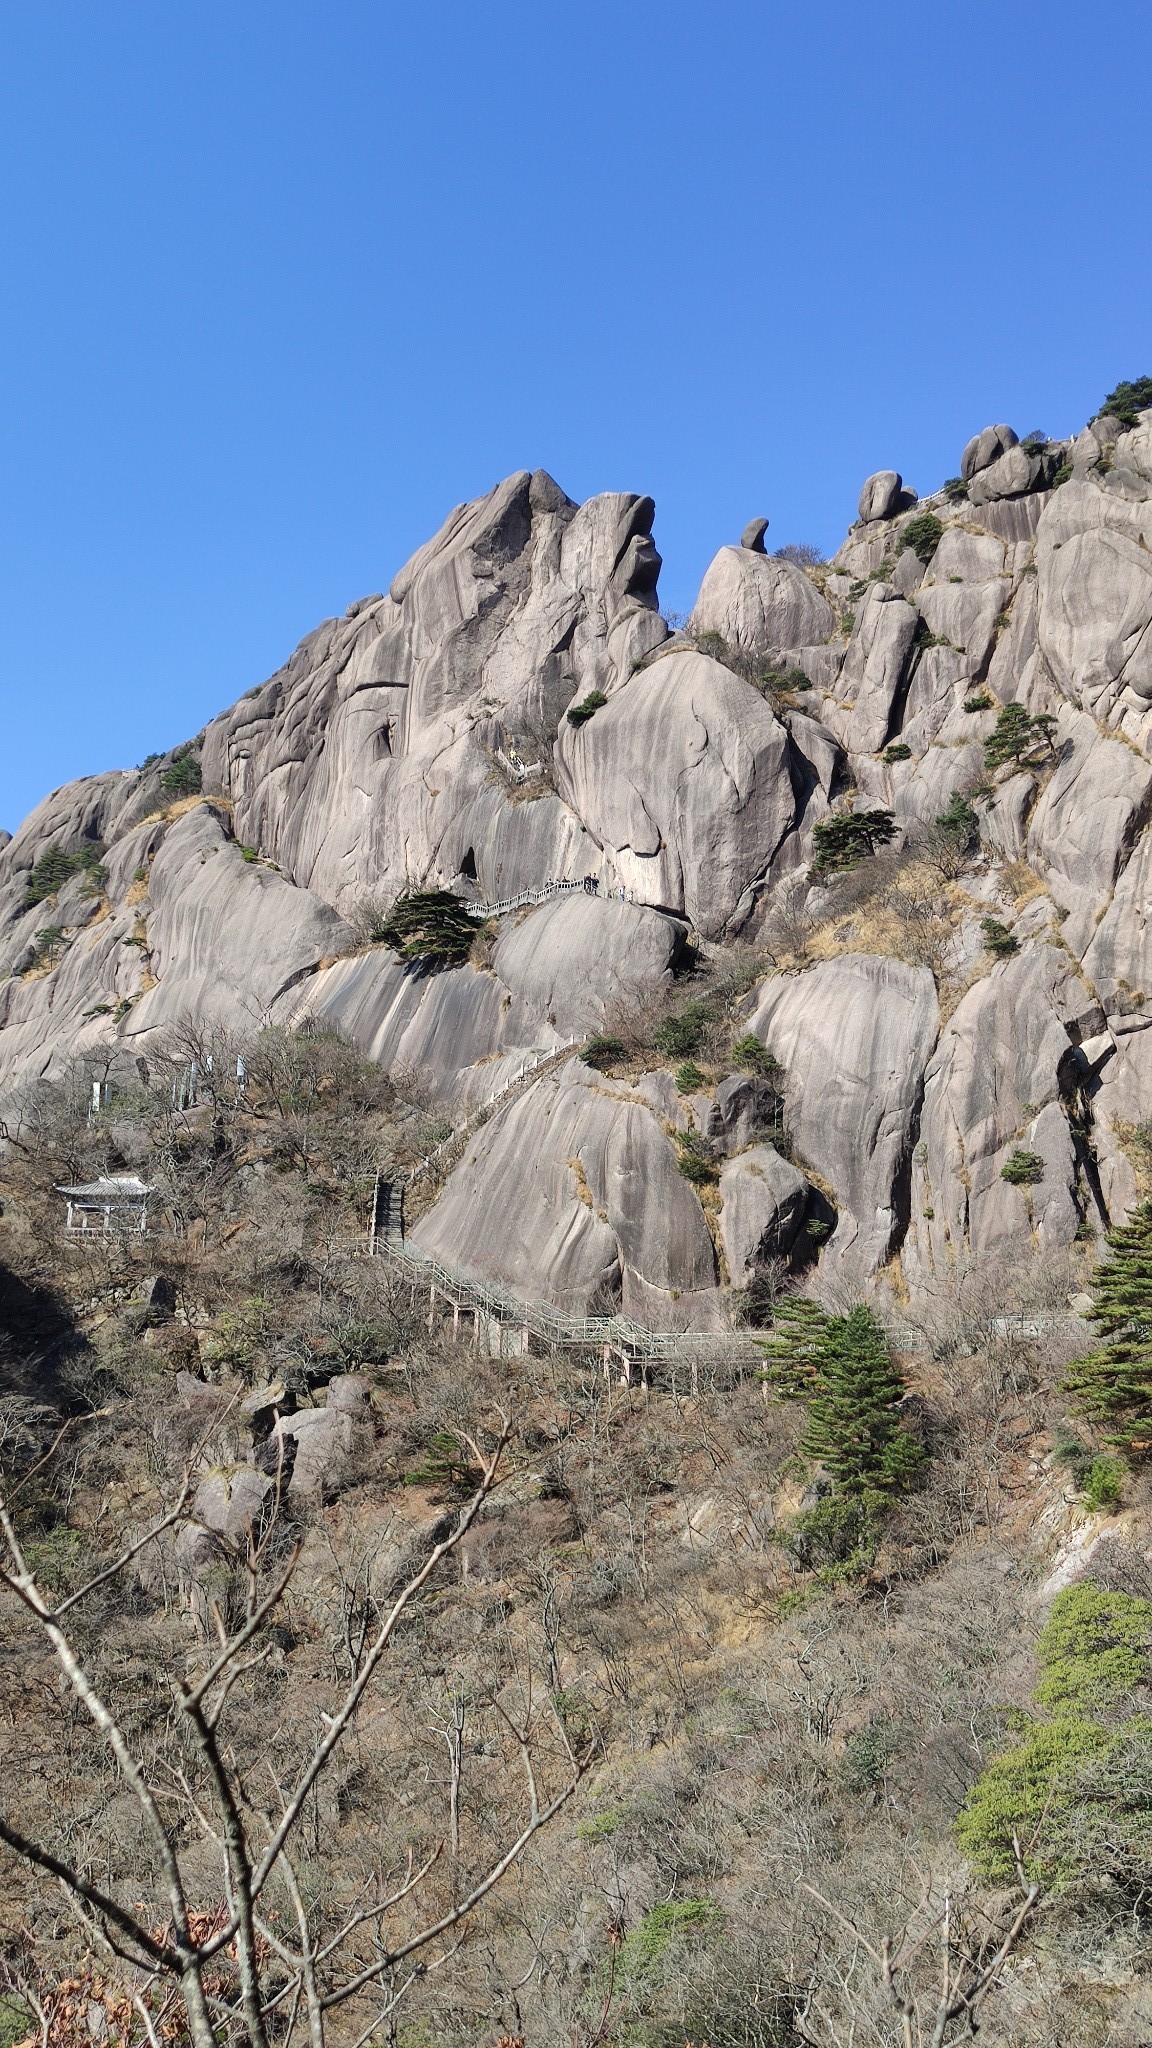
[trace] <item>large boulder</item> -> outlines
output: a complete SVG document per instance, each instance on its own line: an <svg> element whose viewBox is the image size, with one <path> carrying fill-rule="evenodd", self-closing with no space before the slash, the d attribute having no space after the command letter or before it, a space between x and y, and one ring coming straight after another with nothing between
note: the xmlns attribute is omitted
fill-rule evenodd
<svg viewBox="0 0 1152 2048"><path fill-rule="evenodd" d="M746 1287L757 1269L768 1260L784 1256L792 1246L803 1221L809 1190L804 1175L770 1146L757 1146L726 1162L721 1171L720 1190L722 1205L720 1232L731 1286Z"/></svg>
<svg viewBox="0 0 1152 2048"><path fill-rule="evenodd" d="M895 470L884 470L869 476L862 487L858 507L858 518L862 524L891 518L902 506L902 477Z"/></svg>
<svg viewBox="0 0 1152 2048"><path fill-rule="evenodd" d="M1106 1001L1130 991L1152 996L1152 835L1145 831L1117 880L1111 900L1096 926L1083 955L1084 971ZM1098 862L1095 847L1089 853L1089 874L1095 874L1098 887L1107 870L1109 849L1105 843L1102 865ZM1111 821L1113 846L1124 821L1113 813ZM1086 810L1078 821L1081 833L1088 821ZM1140 768L1135 756L1127 767ZM1103 817L1109 819L1106 801Z"/></svg>
<svg viewBox="0 0 1152 2048"><path fill-rule="evenodd" d="M817 644L827 639L835 628L835 615L824 597L799 565L743 547L722 547L706 571L688 626L693 633L716 633L733 648L753 654L767 654Z"/></svg>
<svg viewBox="0 0 1152 2048"><path fill-rule="evenodd" d="M979 473L987 469L1004 454L1017 446L1018 438L1012 428L1003 423L984 428L965 445L961 461L961 477L968 482Z"/></svg>
<svg viewBox="0 0 1152 2048"><path fill-rule="evenodd" d="M685 945L685 925L659 911L582 892L547 903L501 933L493 954L492 971L523 1007L549 1024L562 1038L602 1028L609 1011L638 1003L669 982Z"/></svg>
<svg viewBox="0 0 1152 2048"><path fill-rule="evenodd" d="M244 1541L255 1524L259 1521L274 1490L272 1480L250 1465L243 1464L212 1471L206 1474L198 1486L192 1505L192 1519L202 1528L235 1544Z"/></svg>
<svg viewBox="0 0 1152 2048"><path fill-rule="evenodd" d="M917 633L918 612L888 584L880 582L871 584L856 613L851 642L835 691L835 702L825 702L823 718L852 753L870 753L879 750L888 738L891 720Z"/></svg>
<svg viewBox="0 0 1152 2048"><path fill-rule="evenodd" d="M969 499L972 505L980 506L990 502L1022 496L1035 490L1043 480L1045 471L1044 457L1017 445L1012 447L974 475L969 485Z"/></svg>
<svg viewBox="0 0 1152 2048"><path fill-rule="evenodd" d="M289 1497L309 1502L327 1498L339 1490L351 1471L357 1454L367 1451L372 1441L368 1382L359 1375L340 1375L327 1385L324 1407L304 1409L290 1416L279 1416L269 1439L260 1452L264 1472L282 1472Z"/></svg>
<svg viewBox="0 0 1152 2048"><path fill-rule="evenodd" d="M1138 893L1122 871L1152 811L1152 765L1120 741L1103 737L1088 714L1067 709L1060 714L1058 763L1028 822L1027 855L1067 915L1061 936L1080 959L1091 953L1103 979L1112 979L1117 944L1131 947L1129 963L1143 951L1140 941L1143 919ZM1137 871L1141 885L1145 881L1147 858L1142 857ZM1123 891L1118 912L1113 891Z"/></svg>
<svg viewBox="0 0 1152 2048"><path fill-rule="evenodd" d="M565 730L558 747L565 793L609 859L620 884L642 902L687 916L705 937L717 937L750 907L750 888L766 874L796 816L788 735L758 691L706 655L680 650L658 659L630 679L584 726Z"/></svg>
<svg viewBox="0 0 1152 2048"><path fill-rule="evenodd" d="M165 833L151 866L145 915L149 966L156 983L136 1004L129 1029L134 1036L193 1017L202 1023L213 1020L247 1031L253 1029L280 996L331 957L352 946L353 934L331 908L306 889L295 887L271 869L246 860L212 807L204 804L174 822Z"/></svg>
<svg viewBox="0 0 1152 2048"><path fill-rule="evenodd" d="M798 1158L827 1187L839 1213L836 1229L823 1254L822 1269L856 1284L880 1268L897 1242L907 1213L907 1181L914 1120L926 1067L940 1026L936 992L930 971L894 959L855 954L822 962L800 976L780 976L764 985L750 1023L786 1071L789 1124Z"/></svg>
<svg viewBox="0 0 1152 2048"><path fill-rule="evenodd" d="M656 1327L689 1326L718 1319L714 1249L698 1199L679 1169L674 1145L641 1093L572 1061L493 1116L473 1137L434 1207L410 1233L418 1246L476 1278L496 1279L528 1299L543 1297L576 1314L616 1306Z"/></svg>
<svg viewBox="0 0 1152 2048"><path fill-rule="evenodd" d="M1131 710L1123 725L1139 743L1152 693L1152 497L1137 500L1103 488L1097 479L1072 480L1052 494L1037 531L1038 642L1053 678L1064 695L1079 700L1098 718Z"/></svg>

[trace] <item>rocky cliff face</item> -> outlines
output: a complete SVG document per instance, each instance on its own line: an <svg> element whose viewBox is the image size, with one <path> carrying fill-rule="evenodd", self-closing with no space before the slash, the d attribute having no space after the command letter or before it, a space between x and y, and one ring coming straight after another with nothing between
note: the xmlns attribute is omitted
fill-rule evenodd
<svg viewBox="0 0 1152 2048"><path fill-rule="evenodd" d="M1103 418L1063 446L1020 446L1007 426L988 427L963 451L961 480L919 505L894 471L867 480L857 521L833 563L808 567L764 554L761 522L714 558L685 631L659 616L651 500L610 494L576 507L544 473L518 475L456 512L390 585L315 630L273 678L212 723L194 745L203 792L174 802L162 763L78 782L48 797L0 851L0 1085L11 1118L26 1087L76 1066L131 1066L191 1017L242 1032L320 1019L457 1115L519 1071L528 1056L670 1002L687 967L753 962L730 1037L754 1033L784 1070L791 1164L738 1107L741 1060L675 1088L666 1058L607 1075L573 1058L515 1097L476 1134L416 1234L443 1259L577 1308L616 1301L658 1325L722 1321L725 1289L805 1241L827 1280L858 1289L887 1272L922 1294L975 1258L1062 1249L1123 1213L1136 1188L1123 1137L1152 1113L1152 943L1148 902L1152 792L1152 412L1130 429ZM559 879L596 885L500 918L485 962L423 976L359 937L365 908L432 885L494 903ZM834 813L890 810L895 842L838 883L812 871L813 828ZM990 773L983 750L1006 702L1053 722L1041 743ZM934 822L966 791L976 822L966 847ZM685 1138L717 1168L702 1194L682 1170ZM1002 1177L1015 1151L1032 1157L1031 1180ZM44 869L50 848L72 857L70 874Z"/></svg>

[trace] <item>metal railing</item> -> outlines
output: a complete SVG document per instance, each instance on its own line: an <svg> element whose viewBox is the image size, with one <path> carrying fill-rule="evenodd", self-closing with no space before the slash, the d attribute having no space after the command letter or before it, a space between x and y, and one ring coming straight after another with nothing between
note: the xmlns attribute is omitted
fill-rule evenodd
<svg viewBox="0 0 1152 2048"><path fill-rule="evenodd" d="M601 891L598 877L590 876L547 882L538 889L526 889L513 896L494 903L461 899L462 906L469 915L479 921L500 917L520 908L538 904L564 894L582 892L606 900L635 901L634 892L627 891L621 886Z"/></svg>
<svg viewBox="0 0 1152 2048"><path fill-rule="evenodd" d="M580 1316L546 1302L520 1296L497 1283L473 1279L402 1238L381 1239L377 1251L415 1283L438 1291L455 1307L484 1316L489 1322L518 1328L545 1342L588 1349L608 1349L642 1363L731 1363L754 1368L762 1364L762 1354L754 1339L730 1332L655 1331L624 1316Z"/></svg>
<svg viewBox="0 0 1152 2048"><path fill-rule="evenodd" d="M537 1050L519 1070L482 1102L474 1107L457 1127L402 1178L404 1186L409 1187L434 1170L454 1147L464 1141L531 1077L547 1067L559 1064L569 1056L574 1048L586 1041L586 1035L577 1034L558 1046Z"/></svg>

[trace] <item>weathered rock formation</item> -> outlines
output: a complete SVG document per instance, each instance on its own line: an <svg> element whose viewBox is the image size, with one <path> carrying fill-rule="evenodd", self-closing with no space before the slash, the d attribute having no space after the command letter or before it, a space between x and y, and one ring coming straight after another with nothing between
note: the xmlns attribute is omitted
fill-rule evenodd
<svg viewBox="0 0 1152 2048"><path fill-rule="evenodd" d="M475 1133L415 1236L442 1260L577 1311L614 1305L660 1326L721 1324L726 1286L746 1286L767 1260L818 1256L814 1282L849 1290L873 1284L897 1257L914 1297L973 1260L1062 1250L1125 1212L1136 1192L1124 1132L1152 1116L1152 840L1152 412L1131 428L1100 418L1069 444L1042 445L995 424L970 440L950 489L914 505L895 469L867 479L850 536L833 562L811 569L766 553L762 518L714 557L685 631L673 634L658 612L652 501L618 493L575 506L547 475L521 473L453 514L389 586L311 633L277 674L214 721L193 744L204 793L174 800L165 762L75 783L46 799L0 851L0 1109L40 1080L141 1059L190 1019L240 1032L320 1018L455 1115L490 1097L536 1053L612 1028L612 1018L670 1000L677 975L738 941L761 944L760 975L732 1029L756 1034L783 1069L791 1160L769 1144L755 1078L735 1070L674 1086L668 1060L614 1079L573 1058L518 1093ZM365 911L415 887L450 887L488 904L585 877L595 886L502 916L486 963L423 976L359 937ZM888 857L882 895L840 896L812 871L813 829L832 808L890 809L912 864ZM1051 738L989 778L983 747L1008 701L1051 721ZM975 809L972 843L923 891L936 820L963 791ZM691 1133L716 1161L706 1199L680 1168ZM1018 1149L1041 1163L1024 1182L1002 1174ZM305 1463L308 1431L290 1417L280 1427ZM336 1416L308 1426L334 1442L349 1432ZM1009 936L998 955L985 947L986 919Z"/></svg>

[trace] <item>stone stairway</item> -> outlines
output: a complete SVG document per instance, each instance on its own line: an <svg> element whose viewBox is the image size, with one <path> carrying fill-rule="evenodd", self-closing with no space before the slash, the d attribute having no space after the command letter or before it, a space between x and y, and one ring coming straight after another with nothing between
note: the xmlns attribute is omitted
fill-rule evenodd
<svg viewBox="0 0 1152 2048"><path fill-rule="evenodd" d="M603 900L635 900L621 888L601 890L596 877L547 881L540 888L523 890L515 896L492 903L461 898L462 904L468 915L480 921L504 916L520 908L539 904L556 897L572 893L585 893Z"/></svg>

